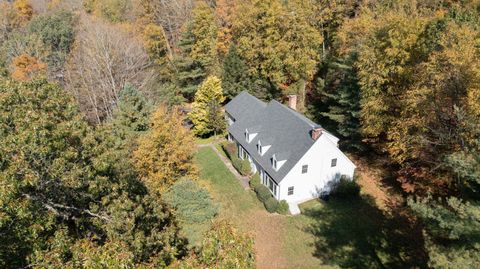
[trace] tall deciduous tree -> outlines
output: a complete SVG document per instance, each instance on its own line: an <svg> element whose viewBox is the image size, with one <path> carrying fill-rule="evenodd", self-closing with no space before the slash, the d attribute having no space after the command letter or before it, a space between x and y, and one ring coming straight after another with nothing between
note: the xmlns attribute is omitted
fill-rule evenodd
<svg viewBox="0 0 480 269"><path fill-rule="evenodd" d="M181 237L174 217L168 208L160 201L151 197L148 190L138 180L125 155L118 155L112 150L112 139L107 133L95 132L82 118L72 98L56 85L48 83L44 80L34 80L28 83L5 80L0 80L0 164L0 212L1 220L0 267L79 267L78 263L90 259L102 256L106 265L113 259L123 257L131 263L165 267L184 254L185 241Z"/></svg>
<svg viewBox="0 0 480 269"><path fill-rule="evenodd" d="M288 87L302 80L310 81L315 71L316 66L320 58L320 49L322 37L307 17L302 15L306 9L310 9L310 5L297 5L293 3L277 0L271 0L265 1L253 0L244 2L239 8L234 26L234 32L237 40L239 53L246 62L253 76L267 79L276 87L281 89L286 93L293 92L303 94L304 88L295 89Z"/></svg>
<svg viewBox="0 0 480 269"><path fill-rule="evenodd" d="M217 51L220 56L225 56L228 52L230 47L233 40L233 20L238 8L238 4L237 0L216 0L215 3L215 14L218 21L219 28L217 36Z"/></svg>
<svg viewBox="0 0 480 269"><path fill-rule="evenodd" d="M82 22L72 55L67 67L67 82L68 90L74 94L80 104L81 109L87 114L88 119L92 122L99 123L112 116L112 112L118 101L121 90L128 84L142 90L151 82L155 75L152 69L152 63L140 42L129 33L115 26L105 24L100 21L91 21L86 17Z"/></svg>
<svg viewBox="0 0 480 269"><path fill-rule="evenodd" d="M198 3L194 10L192 15L191 30L193 38L193 42L191 50L191 57L195 60L200 61L210 75L216 74L218 67L218 58L216 44L218 28L214 12L214 10L204 2L198 2Z"/></svg>
<svg viewBox="0 0 480 269"><path fill-rule="evenodd" d="M194 125L193 130L196 135L203 136L222 129L222 126L219 126L219 118L223 118L220 106L225 99L223 95L220 79L214 76L210 76L204 81L195 94L195 99L192 105L192 110L189 115L189 117L192 121Z"/></svg>
<svg viewBox="0 0 480 269"><path fill-rule="evenodd" d="M168 112L166 108L161 106L153 114L150 121L150 131L138 139L138 147L133 154L134 163L136 167L147 187L158 194L165 190L182 177L188 177L194 180L197 176L197 172L196 167L193 161L195 150L194 140L192 134L183 125L183 118L179 113L174 110Z"/></svg>

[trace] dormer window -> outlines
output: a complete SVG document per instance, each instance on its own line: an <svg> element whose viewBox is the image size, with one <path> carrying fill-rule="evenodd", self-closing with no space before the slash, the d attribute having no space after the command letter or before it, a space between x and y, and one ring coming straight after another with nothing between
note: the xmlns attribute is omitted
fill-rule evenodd
<svg viewBox="0 0 480 269"><path fill-rule="evenodd" d="M250 135L248 131L249 130L246 130L245 135L246 141L249 142L250 142Z"/></svg>
<svg viewBox="0 0 480 269"><path fill-rule="evenodd" d="M278 170L277 161L275 155L273 155L272 158L272 165L273 169Z"/></svg>
<svg viewBox="0 0 480 269"><path fill-rule="evenodd" d="M264 154L262 152L262 146L260 141L258 141L257 146L257 150L260 155Z"/></svg>

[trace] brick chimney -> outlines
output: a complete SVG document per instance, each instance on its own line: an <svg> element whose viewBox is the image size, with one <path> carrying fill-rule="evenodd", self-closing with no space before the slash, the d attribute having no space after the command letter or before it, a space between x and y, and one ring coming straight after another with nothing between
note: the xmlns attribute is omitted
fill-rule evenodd
<svg viewBox="0 0 480 269"><path fill-rule="evenodd" d="M297 95L289 95L287 96L288 100L288 105L291 109L296 110L297 100Z"/></svg>
<svg viewBox="0 0 480 269"><path fill-rule="evenodd" d="M315 141L321 136L322 132L322 128L318 127L316 127L311 130L311 138Z"/></svg>

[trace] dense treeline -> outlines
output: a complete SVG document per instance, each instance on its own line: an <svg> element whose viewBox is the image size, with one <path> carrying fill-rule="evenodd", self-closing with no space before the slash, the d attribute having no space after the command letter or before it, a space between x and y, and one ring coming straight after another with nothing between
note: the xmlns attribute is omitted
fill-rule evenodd
<svg viewBox="0 0 480 269"><path fill-rule="evenodd" d="M187 254L176 223L165 202L154 203L168 187L182 177L196 178L196 169L192 163L192 134L183 130L181 116L173 107L192 103L191 117L196 135L207 136L224 130L220 106L244 89L262 99L283 99L289 94L298 94L297 108L343 138L342 146L361 157L367 155L387 159L408 203L410 219L423 224L425 247L429 255L429 267L479 267L480 201L480 1L450 1L265 0L201 0L134 0L36 1L0 1L0 62L2 117L0 165L3 180L1 221L2 235L13 236L3 242L23 242L1 249L0 257L6 264L17 260L19 264L48 262L45 257L71 262L102 257L115 263L119 259L107 256L115 253L134 262L166 265ZM146 238L162 237L160 245L136 245L136 229ZM189 256L185 263L208 266L208 261ZM60 88L35 77L44 77L66 89L66 94ZM142 227L135 227L135 218L148 219ZM172 164L170 169L158 169L157 162ZM169 228L160 232L155 225ZM112 213L128 216L115 218ZM122 231L123 225L134 225ZM21 200L21 208L13 206Z"/></svg>

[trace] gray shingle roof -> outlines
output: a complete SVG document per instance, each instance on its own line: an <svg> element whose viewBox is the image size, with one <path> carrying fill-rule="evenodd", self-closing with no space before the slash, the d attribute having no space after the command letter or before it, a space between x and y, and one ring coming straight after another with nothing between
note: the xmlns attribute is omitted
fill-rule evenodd
<svg viewBox="0 0 480 269"><path fill-rule="evenodd" d="M273 100L266 104L245 92L243 92L226 105L226 110L236 121L227 129L249 153L266 171L278 184L293 167L315 142L311 137L311 130L320 126L299 113ZM272 157L274 154L278 161L287 160L276 172L272 166ZM261 156L257 151L257 145L259 140L263 146L272 146ZM258 133L250 143L247 143L245 139L245 131L247 128L250 133Z"/></svg>
<svg viewBox="0 0 480 269"><path fill-rule="evenodd" d="M245 91L243 91L228 103L225 107L226 112L237 121L245 118L249 118L253 117L261 112L267 105L267 104L263 102L249 94Z"/></svg>

